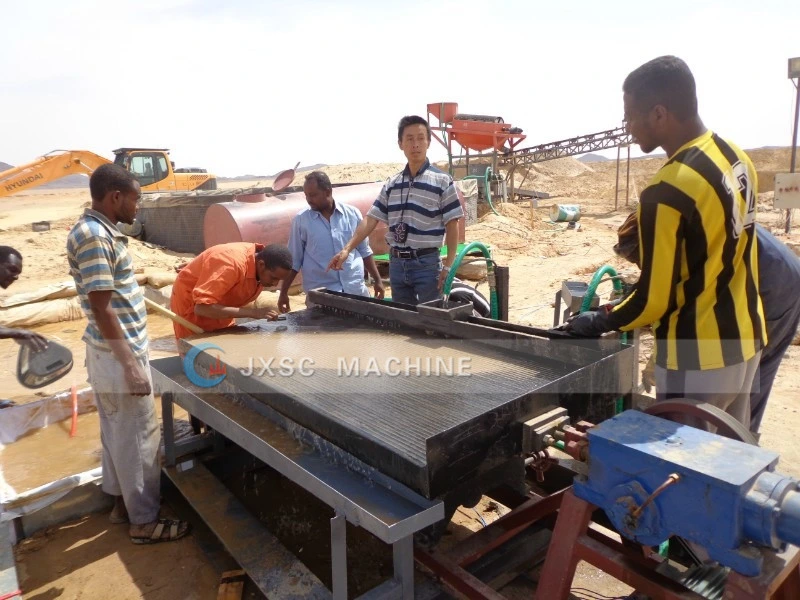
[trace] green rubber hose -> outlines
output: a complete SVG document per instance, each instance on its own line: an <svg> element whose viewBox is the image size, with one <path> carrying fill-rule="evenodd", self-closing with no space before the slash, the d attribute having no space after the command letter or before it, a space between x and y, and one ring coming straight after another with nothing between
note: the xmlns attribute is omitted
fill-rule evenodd
<svg viewBox="0 0 800 600"><path fill-rule="evenodd" d="M494 271L494 262L491 258L491 253L483 243L475 241L468 244L459 252L450 268L444 284L443 291L444 295L448 296L451 290L453 281L463 259L470 252L477 249L482 252L487 263L487 275L490 287L490 296L491 318L495 320L499 319L499 310Z"/></svg>
<svg viewBox="0 0 800 600"><path fill-rule="evenodd" d="M604 276L608 274L612 279L614 290L620 293L622 292L622 284L615 269L609 265L604 265L595 272L589 284L580 308L581 313L590 309L592 301L598 287ZM622 397L618 397L615 402L615 415L623 412L624 401ZM622 333L621 339L622 343L627 343L628 338L627 333Z"/></svg>

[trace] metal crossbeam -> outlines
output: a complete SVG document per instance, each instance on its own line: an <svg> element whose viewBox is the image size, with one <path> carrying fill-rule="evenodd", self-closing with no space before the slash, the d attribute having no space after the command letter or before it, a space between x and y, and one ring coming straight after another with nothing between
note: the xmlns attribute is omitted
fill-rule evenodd
<svg viewBox="0 0 800 600"><path fill-rule="evenodd" d="M632 139L623 126L605 131L520 149L498 157L499 166L517 166L531 164L564 157L577 155L604 149L627 146L631 143Z"/></svg>

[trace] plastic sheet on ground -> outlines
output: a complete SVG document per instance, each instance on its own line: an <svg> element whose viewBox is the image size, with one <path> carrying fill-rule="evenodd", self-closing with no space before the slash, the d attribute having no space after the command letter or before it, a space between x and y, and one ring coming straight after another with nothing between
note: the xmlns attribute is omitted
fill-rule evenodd
<svg viewBox="0 0 800 600"><path fill-rule="evenodd" d="M44 508L63 497L73 489L89 483L99 484L101 480L101 468L70 475L18 494L8 484L3 476L2 465L3 446L10 444L29 432L69 419L72 413L72 403L70 390L45 399L0 410L0 522L11 520ZM87 387L77 392L78 404L78 415L96 410L91 389Z"/></svg>

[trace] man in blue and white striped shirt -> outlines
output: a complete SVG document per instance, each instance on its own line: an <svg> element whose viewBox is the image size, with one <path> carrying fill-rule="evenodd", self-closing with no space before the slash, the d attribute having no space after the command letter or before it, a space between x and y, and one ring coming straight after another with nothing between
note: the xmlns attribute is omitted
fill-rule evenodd
<svg viewBox="0 0 800 600"><path fill-rule="evenodd" d="M426 120L418 116L406 116L401 119L398 128L398 144L408 161L404 170L388 180L367 215L343 250L330 261L329 269L340 270L350 254L372 232L380 221L390 225L386 238L390 248L390 278L392 301L413 305L437 299L440 295L443 282L457 254L458 236L458 220L463 217L463 210L451 177L430 164L426 154L431 142L431 130ZM447 257L442 261L439 254L443 241L447 247Z"/></svg>
<svg viewBox="0 0 800 600"><path fill-rule="evenodd" d="M148 357L147 317L143 294L135 278L133 263L127 248L127 238L116 226L117 222L132 224L141 198L140 185L127 170L113 164L105 164L96 169L89 180L92 204L73 227L67 239L68 262L88 324L84 336L88 377L93 390L100 420L102 449L102 489L116 498L110 519L114 523L129 523L129 534L132 543L145 544L179 539L189 531L187 522L158 518L160 503L159 427L156 415Z"/></svg>

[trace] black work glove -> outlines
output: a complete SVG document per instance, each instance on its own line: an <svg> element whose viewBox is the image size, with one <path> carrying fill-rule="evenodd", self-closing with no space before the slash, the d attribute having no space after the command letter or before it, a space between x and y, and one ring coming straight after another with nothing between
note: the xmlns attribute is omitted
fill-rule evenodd
<svg viewBox="0 0 800 600"><path fill-rule="evenodd" d="M569 319L565 325L564 330L568 333L576 337L593 338L599 337L603 334L613 329L609 323L609 312L604 306L597 310L585 312L575 315Z"/></svg>

